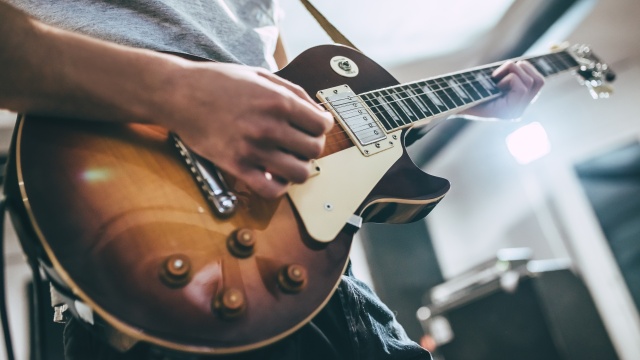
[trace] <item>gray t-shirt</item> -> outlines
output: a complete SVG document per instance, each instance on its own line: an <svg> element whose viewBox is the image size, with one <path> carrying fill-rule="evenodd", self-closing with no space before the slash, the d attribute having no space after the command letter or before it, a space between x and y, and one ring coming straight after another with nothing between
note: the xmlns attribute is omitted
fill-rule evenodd
<svg viewBox="0 0 640 360"><path fill-rule="evenodd" d="M278 34L277 21L279 16L277 0L4 0L43 22L57 27L125 45L161 51L169 51L189 54L224 62L230 62L262 67L272 70L276 69L273 55Z"/></svg>

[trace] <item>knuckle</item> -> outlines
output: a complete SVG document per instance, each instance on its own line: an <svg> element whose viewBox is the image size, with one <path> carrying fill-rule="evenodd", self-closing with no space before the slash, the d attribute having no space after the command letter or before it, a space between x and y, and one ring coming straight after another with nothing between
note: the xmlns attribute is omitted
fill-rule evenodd
<svg viewBox="0 0 640 360"><path fill-rule="evenodd" d="M306 162L305 165L297 167L293 172L292 171L291 177L289 180L294 183L302 183L306 181L310 174L309 166Z"/></svg>
<svg viewBox="0 0 640 360"><path fill-rule="evenodd" d="M291 85L295 92L302 94L306 94L306 92L300 85L294 84L292 83Z"/></svg>
<svg viewBox="0 0 640 360"><path fill-rule="evenodd" d="M257 140L261 140L266 139L273 135L273 125L266 121L260 121L255 123L254 127L252 129L252 137Z"/></svg>
<svg viewBox="0 0 640 360"><path fill-rule="evenodd" d="M310 148L310 158L314 158L314 159L319 157L324 149L325 138L324 136L322 137L317 139L311 143Z"/></svg>
<svg viewBox="0 0 640 360"><path fill-rule="evenodd" d="M324 129L323 133L327 133L328 132L333 128L334 124L335 124L334 119L332 114L328 112L324 112L325 119L324 124Z"/></svg>

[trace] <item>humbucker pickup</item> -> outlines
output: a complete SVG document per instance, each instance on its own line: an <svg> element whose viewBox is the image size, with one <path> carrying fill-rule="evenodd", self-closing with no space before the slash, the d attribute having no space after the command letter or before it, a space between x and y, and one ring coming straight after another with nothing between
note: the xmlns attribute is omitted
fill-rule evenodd
<svg viewBox="0 0 640 360"><path fill-rule="evenodd" d="M385 141L388 136L366 104L346 85L342 85L337 87L326 89L318 92L317 96L324 104L327 109L331 111L336 119L341 125L355 144L362 152L366 156L374 154L387 149L393 146L393 142Z"/></svg>

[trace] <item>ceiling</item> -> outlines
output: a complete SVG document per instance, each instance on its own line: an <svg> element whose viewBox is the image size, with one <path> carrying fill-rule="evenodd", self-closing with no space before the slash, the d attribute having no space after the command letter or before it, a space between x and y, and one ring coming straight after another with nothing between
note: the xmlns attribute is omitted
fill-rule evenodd
<svg viewBox="0 0 640 360"><path fill-rule="evenodd" d="M512 5L515 0L487 0L479 1L457 0L440 1L432 0L398 0L391 2L374 2L366 0L351 0L346 2L326 1L315 1L317 8L342 32L358 47L385 67L411 62L421 59L449 54L460 50L476 42L494 28ZM313 45L329 42L328 37L321 32L299 0L280 0L284 10L283 25L283 32L289 52L294 55Z"/></svg>

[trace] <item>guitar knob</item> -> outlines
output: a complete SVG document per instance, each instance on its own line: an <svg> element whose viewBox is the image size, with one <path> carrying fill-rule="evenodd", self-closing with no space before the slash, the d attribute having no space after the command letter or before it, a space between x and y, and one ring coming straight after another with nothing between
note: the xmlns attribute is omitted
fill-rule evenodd
<svg viewBox="0 0 640 360"><path fill-rule="evenodd" d="M187 284L191 278L191 264L190 259L185 255L179 254L175 254L168 257L163 263L160 270L160 278L167 286L174 287L181 287Z"/></svg>
<svg viewBox="0 0 640 360"><path fill-rule="evenodd" d="M241 258L246 258L252 255L254 251L256 240L255 234L252 230L248 229L240 229L235 232L230 237L227 242L227 246L230 252L235 256Z"/></svg>
<svg viewBox="0 0 640 360"><path fill-rule="evenodd" d="M308 278L306 269L302 266L297 264L291 264L283 267L278 273L278 284L283 291L287 293L298 293L306 287Z"/></svg>
<svg viewBox="0 0 640 360"><path fill-rule="evenodd" d="M230 288L223 291L214 301L213 306L214 310L218 312L223 319L232 319L237 317L243 314L246 308L246 303L244 295L241 291L236 288Z"/></svg>

